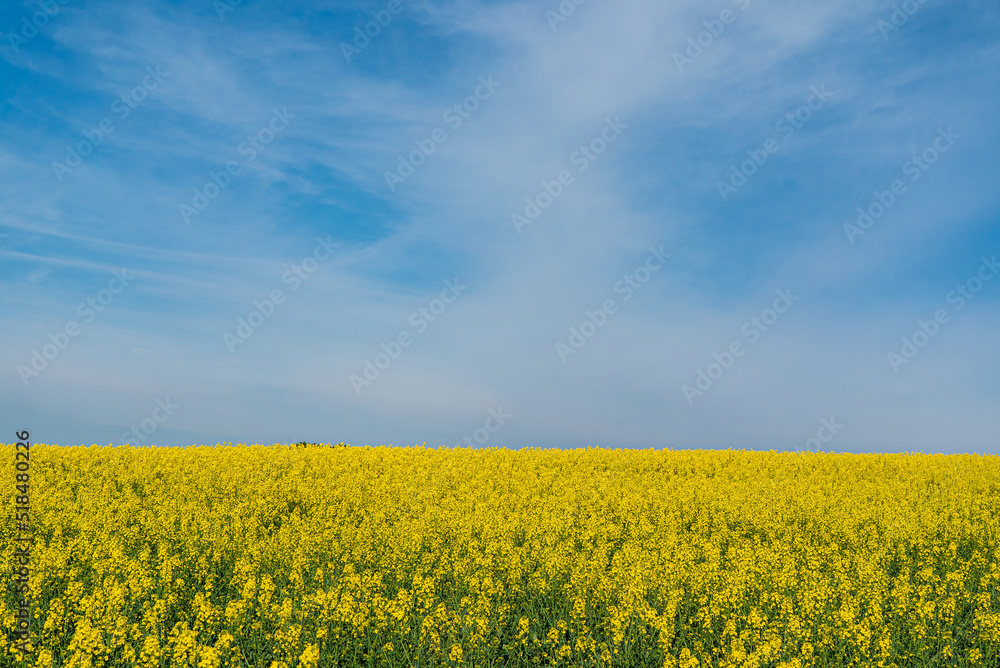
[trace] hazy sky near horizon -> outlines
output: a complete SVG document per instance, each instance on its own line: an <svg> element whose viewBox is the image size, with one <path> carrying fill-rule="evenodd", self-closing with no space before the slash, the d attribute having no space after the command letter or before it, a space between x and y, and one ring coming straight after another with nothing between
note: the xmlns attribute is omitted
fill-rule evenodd
<svg viewBox="0 0 1000 668"><path fill-rule="evenodd" d="M7 443L23 428L42 443L164 445L311 441L436 446L817 449L856 452L1000 452L1000 187L1000 6L991 0L809 3L721 0L709 3L632 0L287 2L26 0L4 3L0 11L0 422Z"/></svg>

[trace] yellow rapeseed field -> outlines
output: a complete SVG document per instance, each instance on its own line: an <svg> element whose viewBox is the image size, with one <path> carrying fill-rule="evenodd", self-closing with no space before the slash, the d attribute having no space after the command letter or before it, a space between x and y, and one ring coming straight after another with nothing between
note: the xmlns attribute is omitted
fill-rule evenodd
<svg viewBox="0 0 1000 668"><path fill-rule="evenodd" d="M257 446L168 448L34 446L31 452L33 647L23 665L43 667L214 667L307 668L323 666L604 666L787 668L849 666L999 666L1000 660L1000 570L997 551L1000 508L1000 459L991 455L855 455L739 451L537 450ZM2 541L4 594L0 619L0 667L21 666L16 637L14 445L4 445Z"/></svg>

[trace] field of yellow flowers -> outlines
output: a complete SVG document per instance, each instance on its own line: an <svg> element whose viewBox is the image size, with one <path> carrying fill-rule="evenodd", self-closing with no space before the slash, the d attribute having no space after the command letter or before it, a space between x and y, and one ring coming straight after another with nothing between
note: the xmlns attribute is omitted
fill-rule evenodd
<svg viewBox="0 0 1000 668"><path fill-rule="evenodd" d="M562 666L681 667L1000 666L999 458L974 455L867 455L726 451L433 449L380 447L215 446L182 448L33 446L31 451L33 646L23 665L44 667L210 667L299 668L326 666ZM2 544L3 607L0 611L0 668L22 665L16 646L14 445L4 445Z"/></svg>

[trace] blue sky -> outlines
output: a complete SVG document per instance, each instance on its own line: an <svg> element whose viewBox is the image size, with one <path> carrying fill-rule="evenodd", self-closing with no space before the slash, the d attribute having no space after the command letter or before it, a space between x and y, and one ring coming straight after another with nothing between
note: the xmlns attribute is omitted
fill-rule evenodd
<svg viewBox="0 0 1000 668"><path fill-rule="evenodd" d="M1000 412L1000 276L991 263L1000 253L1000 9L995 2L645 2L260 2L24 0L0 8L0 424L11 433L28 428L38 443L166 445L311 441L430 446L734 448L997 453L996 417Z"/></svg>

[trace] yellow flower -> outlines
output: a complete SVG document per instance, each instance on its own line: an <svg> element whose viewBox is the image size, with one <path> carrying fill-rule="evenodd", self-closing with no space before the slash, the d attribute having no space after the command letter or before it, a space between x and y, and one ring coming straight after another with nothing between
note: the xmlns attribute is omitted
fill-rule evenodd
<svg viewBox="0 0 1000 668"><path fill-rule="evenodd" d="M53 664L53 656L51 651L47 649L41 649L38 653L34 668L51 668Z"/></svg>
<svg viewBox="0 0 1000 668"><path fill-rule="evenodd" d="M300 668L317 668L319 662L320 652L318 644L309 644L302 653L299 658L299 664Z"/></svg>
<svg viewBox="0 0 1000 668"><path fill-rule="evenodd" d="M449 654L449 659L457 663L461 663L463 654L462 647L460 644L454 644L451 648Z"/></svg>
<svg viewBox="0 0 1000 668"><path fill-rule="evenodd" d="M527 635L529 631L529 626L530 622L527 617L521 617L518 623L518 632L517 636L518 640L523 640Z"/></svg>
<svg viewBox="0 0 1000 668"><path fill-rule="evenodd" d="M700 665L698 659L694 657L688 648L682 648L679 654L678 659L679 668L696 668Z"/></svg>

